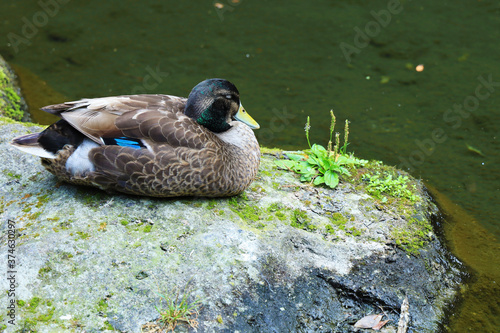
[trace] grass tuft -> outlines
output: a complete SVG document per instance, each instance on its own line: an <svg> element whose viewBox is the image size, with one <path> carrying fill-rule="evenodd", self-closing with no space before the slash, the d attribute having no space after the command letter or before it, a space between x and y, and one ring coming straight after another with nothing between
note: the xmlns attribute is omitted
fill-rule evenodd
<svg viewBox="0 0 500 333"><path fill-rule="evenodd" d="M182 295L180 289L175 289L170 293L159 295L163 300L164 305L160 308L156 306L155 307L160 316L158 321L162 329L173 332L176 327L180 322L184 322L190 327L195 329L198 327L198 323L197 319L198 311L202 301L201 299L197 299L191 302L188 300L190 291L185 289Z"/></svg>

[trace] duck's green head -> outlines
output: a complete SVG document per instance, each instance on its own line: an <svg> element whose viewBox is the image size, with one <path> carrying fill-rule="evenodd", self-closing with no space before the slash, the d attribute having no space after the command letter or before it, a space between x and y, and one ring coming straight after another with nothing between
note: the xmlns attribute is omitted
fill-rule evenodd
<svg viewBox="0 0 500 333"><path fill-rule="evenodd" d="M241 104L238 91L235 85L228 81L223 79L208 79L195 86L189 95L184 113L188 116L194 119L201 125L216 133L223 132L231 128L230 121L237 120L243 122L251 128L256 129L261 128L258 124L245 110Z"/></svg>

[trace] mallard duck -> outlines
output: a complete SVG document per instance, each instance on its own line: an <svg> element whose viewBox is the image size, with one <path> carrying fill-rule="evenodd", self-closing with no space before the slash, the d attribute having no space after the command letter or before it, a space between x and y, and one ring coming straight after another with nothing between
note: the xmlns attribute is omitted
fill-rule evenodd
<svg viewBox="0 0 500 333"><path fill-rule="evenodd" d="M95 186L108 191L116 191L132 194L161 197L195 196L220 197L237 195L249 186L256 175L260 160L260 148L252 129L258 129L259 125L245 110L241 104L237 87L225 79L208 79L196 85L187 98L167 95L128 95L87 99L47 106L41 109L63 118L40 133L29 134L13 139L11 144L20 150L39 156L45 168L62 180L74 184Z"/></svg>

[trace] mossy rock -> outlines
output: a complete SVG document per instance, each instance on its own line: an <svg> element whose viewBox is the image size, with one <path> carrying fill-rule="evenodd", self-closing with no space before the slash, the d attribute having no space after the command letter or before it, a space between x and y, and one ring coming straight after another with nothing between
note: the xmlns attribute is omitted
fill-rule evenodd
<svg viewBox="0 0 500 333"><path fill-rule="evenodd" d="M373 162L351 172L351 177L342 177L336 189L300 182L298 175L277 168L275 161L285 155L279 150L263 149L259 172L253 184L241 195L231 198L186 198L158 199L106 193L96 189L61 183L41 166L39 158L21 152L7 144L15 136L40 131L42 127L0 117L0 158L4 161L0 175L0 211L8 226L16 229L16 258L20 263L15 278L20 287L16 289L18 326L6 326L7 333L17 330L47 332L70 331L120 331L139 332L144 327L151 327L168 306L167 298L180 301L185 296L189 305L201 299L197 320L199 331L275 331L282 332L335 330L339 332L352 332L352 324L369 313L380 313L380 308L397 310L386 312L393 329L399 318L397 311L406 295L410 299L413 332L435 332L446 319L448 308L458 294L462 274L457 259L448 254L434 231L431 221L438 216L437 208L426 194L422 182L408 176L408 180L393 182L402 171ZM379 191L372 195L366 191L369 175L384 174L374 186ZM0 301L4 305L14 298L3 292ZM398 188L411 190L412 196L399 196ZM177 328L187 332L187 326L180 322ZM0 244L7 249L7 236Z"/></svg>
<svg viewBox="0 0 500 333"><path fill-rule="evenodd" d="M17 83L17 78L14 72L3 58L0 55L0 115L17 120L28 120L27 106L21 94L21 91Z"/></svg>

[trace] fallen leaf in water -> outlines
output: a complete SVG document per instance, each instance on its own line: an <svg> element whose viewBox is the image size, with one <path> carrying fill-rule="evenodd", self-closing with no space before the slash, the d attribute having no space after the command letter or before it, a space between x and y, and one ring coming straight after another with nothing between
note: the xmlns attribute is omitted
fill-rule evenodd
<svg viewBox="0 0 500 333"><path fill-rule="evenodd" d="M466 146L468 150L481 156L485 157L485 155L478 149L466 143Z"/></svg>

